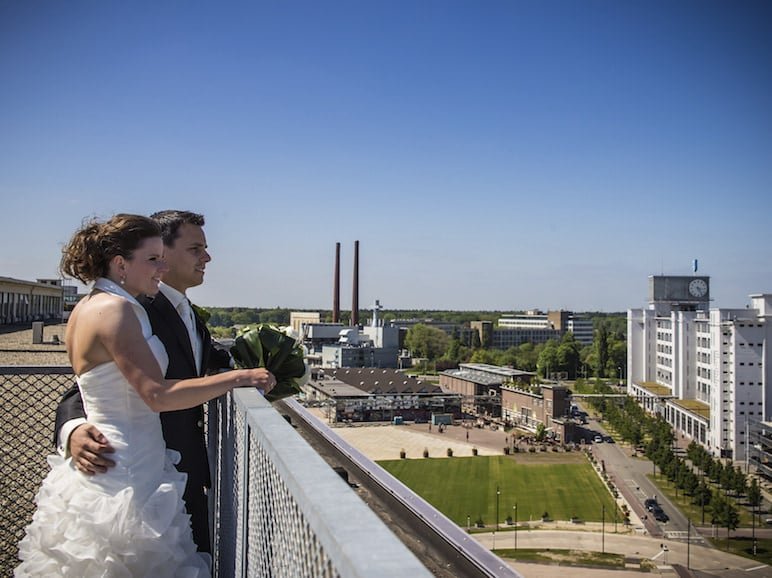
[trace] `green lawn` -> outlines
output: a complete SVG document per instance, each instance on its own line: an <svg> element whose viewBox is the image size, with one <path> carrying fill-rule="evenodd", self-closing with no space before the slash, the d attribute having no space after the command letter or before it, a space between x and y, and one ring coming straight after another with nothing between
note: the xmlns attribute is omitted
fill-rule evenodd
<svg viewBox="0 0 772 578"><path fill-rule="evenodd" d="M612 497L588 463L519 463L509 456L473 457L383 461L378 463L455 522L465 527L469 516L473 525L479 516L489 526L495 524L497 498L495 489L499 488L499 522L503 524L508 516L515 517L513 508L517 503L517 518L519 522L540 519L545 510L553 520L568 520L574 516L588 522L601 522L603 505L607 523L613 522L616 508ZM621 522L622 514L616 510L617 519Z"/></svg>
<svg viewBox="0 0 772 578"><path fill-rule="evenodd" d="M516 550L512 549L499 549L493 550L498 556L524 562L565 566L581 566L625 569L625 556L618 554L559 549L521 549Z"/></svg>

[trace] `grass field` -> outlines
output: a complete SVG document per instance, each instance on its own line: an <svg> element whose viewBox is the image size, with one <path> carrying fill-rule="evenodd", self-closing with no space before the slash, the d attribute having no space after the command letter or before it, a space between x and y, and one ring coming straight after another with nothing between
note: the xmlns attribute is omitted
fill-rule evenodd
<svg viewBox="0 0 772 578"><path fill-rule="evenodd" d="M581 551L577 550L551 549L497 549L493 551L501 557L513 559L521 562L525 562L563 566L579 566L625 569L625 556L620 554Z"/></svg>
<svg viewBox="0 0 772 578"><path fill-rule="evenodd" d="M513 506L517 505L517 518L519 522L540 519L545 511L552 520L568 520L575 517L588 522L601 521L603 505L607 522L613 521L615 513L620 522L622 517L608 491L588 463L519 463L510 456L476 457L463 458L382 461L378 463L459 525L466 526L469 516L473 524L480 516L486 525L495 525L498 486L499 522L503 524L508 516L515 517Z"/></svg>

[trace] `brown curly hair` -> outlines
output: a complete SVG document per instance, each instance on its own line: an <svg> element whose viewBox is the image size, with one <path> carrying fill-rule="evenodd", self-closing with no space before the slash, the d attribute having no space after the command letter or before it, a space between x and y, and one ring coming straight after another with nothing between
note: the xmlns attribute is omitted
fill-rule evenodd
<svg viewBox="0 0 772 578"><path fill-rule="evenodd" d="M129 259L142 241L148 238L162 236L159 224L152 219L144 216L128 214L117 214L105 222L100 222L94 218L86 220L62 251L63 255L60 264L60 271L63 275L75 278L85 283L107 276L109 269L109 264L114 257L119 256Z"/></svg>

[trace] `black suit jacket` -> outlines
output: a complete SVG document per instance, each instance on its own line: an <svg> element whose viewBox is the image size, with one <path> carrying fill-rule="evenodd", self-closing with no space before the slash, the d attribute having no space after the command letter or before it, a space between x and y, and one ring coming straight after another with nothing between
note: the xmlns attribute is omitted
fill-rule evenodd
<svg viewBox="0 0 772 578"><path fill-rule="evenodd" d="M179 451L182 457L177 469L188 474L188 490L201 491L211 483L203 426L203 405L188 409L161 413L160 417L167 447ZM139 297L139 301L147 311L153 331L165 346L169 357L169 364L166 374L167 379L184 379L198 376L187 330L178 313L165 296L159 292L155 298ZM63 424L70 419L86 417L77 384L66 392L57 409L55 431L55 440ZM211 335L196 313L197 329L202 339L202 367L212 370L229 367L229 357L227 352L214 349L211 344Z"/></svg>

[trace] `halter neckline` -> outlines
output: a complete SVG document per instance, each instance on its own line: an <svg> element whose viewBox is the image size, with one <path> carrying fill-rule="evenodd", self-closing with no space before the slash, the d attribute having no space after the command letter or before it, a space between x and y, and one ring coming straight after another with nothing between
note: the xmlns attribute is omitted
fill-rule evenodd
<svg viewBox="0 0 772 578"><path fill-rule="evenodd" d="M140 305L136 298L129 293L121 286L109 279L105 278L98 278L94 285L94 289L98 289L107 293L122 297L139 306Z"/></svg>

